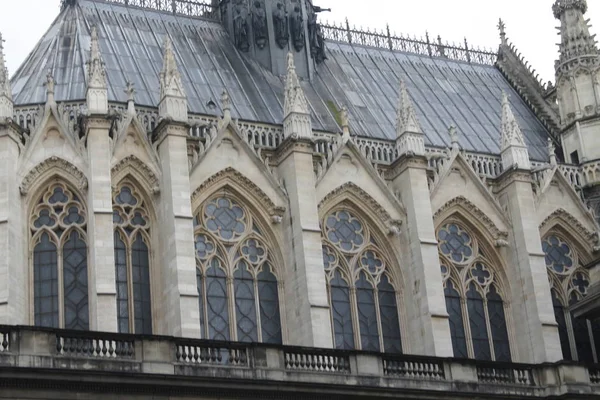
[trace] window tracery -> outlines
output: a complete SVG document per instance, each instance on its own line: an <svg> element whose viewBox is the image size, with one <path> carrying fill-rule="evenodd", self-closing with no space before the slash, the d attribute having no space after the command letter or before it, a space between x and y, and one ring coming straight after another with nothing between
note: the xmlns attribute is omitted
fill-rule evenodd
<svg viewBox="0 0 600 400"><path fill-rule="evenodd" d="M115 261L115 275L117 291L117 315L119 332L124 333L152 334L152 317L150 271L150 219L147 207L141 195L131 183L125 182L117 187L113 194L113 214Z"/></svg>
<svg viewBox="0 0 600 400"><path fill-rule="evenodd" d="M346 209L339 209L328 213L323 222L323 257L327 283L335 345L339 349L360 349L370 351L380 351L392 353L402 353L401 329L398 308L399 297L389 270L389 266L368 227L362 220Z"/></svg>
<svg viewBox="0 0 600 400"><path fill-rule="evenodd" d="M492 263L481 249L478 239L459 223L451 221L441 226L438 230L437 236L440 255L441 270L454 354L457 358L472 358L484 360L511 361L510 343L506 319L507 304L504 302L497 275Z"/></svg>
<svg viewBox="0 0 600 400"><path fill-rule="evenodd" d="M591 321L576 318L569 312L569 308L587 295L590 284L590 278L588 272L582 265L579 254L567 240L558 233L552 233L542 240L542 248L544 252L551 290L554 313L558 326L562 352L564 360L574 360L593 363L600 361L600 321Z"/></svg>
<svg viewBox="0 0 600 400"><path fill-rule="evenodd" d="M195 241L201 332L203 338L218 340L231 340L245 342L282 343L282 332L280 318L280 286L268 241L262 233L252 213L235 198L227 196L220 196L209 200L203 205L195 219Z"/></svg>
<svg viewBox="0 0 600 400"><path fill-rule="evenodd" d="M75 193L62 183L52 183L42 195L31 216L30 227L32 239L34 290L34 322L36 326L85 330L89 329L88 284L86 221L85 207Z"/></svg>

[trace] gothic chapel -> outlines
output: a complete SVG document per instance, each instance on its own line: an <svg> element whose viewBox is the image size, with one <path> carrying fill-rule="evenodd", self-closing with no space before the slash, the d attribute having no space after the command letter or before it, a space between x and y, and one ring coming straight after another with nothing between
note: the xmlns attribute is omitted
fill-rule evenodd
<svg viewBox="0 0 600 400"><path fill-rule="evenodd" d="M498 51L481 50L466 42L452 45L428 36L418 39L320 22L321 8L309 0L63 0L57 18L10 80L0 39L0 399L391 399L591 399L600 396L600 53L586 17L587 0L547 0L560 26L560 52L554 81L544 85L510 41L501 20Z"/></svg>

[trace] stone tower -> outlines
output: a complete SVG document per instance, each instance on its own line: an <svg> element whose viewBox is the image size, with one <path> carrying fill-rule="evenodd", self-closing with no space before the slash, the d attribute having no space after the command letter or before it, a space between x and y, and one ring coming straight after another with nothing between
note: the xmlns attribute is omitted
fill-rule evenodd
<svg viewBox="0 0 600 400"><path fill-rule="evenodd" d="M238 50L251 56L277 76L284 76L287 71L287 53L293 52L296 66L298 77L310 79L314 71L315 64L324 61L324 41L317 22L317 14L321 9L312 5L312 0L221 0L219 7L221 21L230 34Z"/></svg>
<svg viewBox="0 0 600 400"><path fill-rule="evenodd" d="M587 0L557 0L553 6L554 16L561 21L560 32L561 39L559 59L555 62L557 94L561 123L563 149L566 161L575 164L583 163L600 158L600 101L600 58L594 35L590 34L589 20L585 20L584 15L587 10Z"/></svg>

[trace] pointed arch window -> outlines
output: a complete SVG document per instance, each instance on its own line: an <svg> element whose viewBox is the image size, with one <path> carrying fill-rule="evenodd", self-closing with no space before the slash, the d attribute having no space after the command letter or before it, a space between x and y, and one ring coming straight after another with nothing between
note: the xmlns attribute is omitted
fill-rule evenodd
<svg viewBox="0 0 600 400"><path fill-rule="evenodd" d="M582 265L579 255L563 236L557 233L552 233L542 240L542 248L544 252L551 290L554 312L558 327L560 341L564 359L592 363L600 363L600 321L591 321L575 318L568 309L587 295L590 284L590 278L588 272Z"/></svg>
<svg viewBox="0 0 600 400"><path fill-rule="evenodd" d="M86 230L87 226L85 207L77 195L62 183L52 183L43 194L30 217L30 229L32 237L32 256L34 284L34 322L35 326L84 330L89 329L87 242Z"/></svg>
<svg viewBox="0 0 600 400"><path fill-rule="evenodd" d="M117 292L117 308L118 330L122 333L152 334L152 317L150 267L150 220L147 207L141 195L132 184L125 182L118 186L113 195L113 209L115 268L115 276Z"/></svg>
<svg viewBox="0 0 600 400"><path fill-rule="evenodd" d="M477 239L461 225L455 222L451 222L442 226L438 231L437 235L446 304L449 320L454 356L460 358L473 358L482 360L511 361L511 353L507 322L507 305L503 299L494 268L481 249Z"/></svg>
<svg viewBox="0 0 600 400"><path fill-rule="evenodd" d="M235 198L227 196L220 196L207 201L201 208L195 219L195 240L201 332L202 337L215 340L225 340L282 344L282 332L280 319L281 289L269 243L252 213Z"/></svg>
<svg viewBox="0 0 600 400"><path fill-rule="evenodd" d="M347 209L338 209L328 214L322 224L323 234L323 253L335 346L339 349L359 349L371 351L394 353L402 353L400 318L398 306L400 296L391 277L389 267L372 233L364 222Z"/></svg>

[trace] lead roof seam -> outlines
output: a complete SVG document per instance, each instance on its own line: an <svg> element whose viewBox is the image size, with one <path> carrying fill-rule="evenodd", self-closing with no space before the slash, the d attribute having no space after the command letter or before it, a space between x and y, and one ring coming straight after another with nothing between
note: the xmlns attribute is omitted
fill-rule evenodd
<svg viewBox="0 0 600 400"><path fill-rule="evenodd" d="M94 4L94 8L98 14L99 20L102 25L108 41L109 47L111 47L113 51L114 57L119 66L120 70L119 71L126 82L127 78L124 73L124 68L121 61L120 57L117 57L118 54L113 43L110 37L111 32L107 29L106 24L103 19L101 10L98 8L94 2L91 2ZM114 81L108 81L110 85L114 95L117 100L117 94L113 92L115 92ZM111 4L105 3L112 13L113 8Z"/></svg>
<svg viewBox="0 0 600 400"><path fill-rule="evenodd" d="M227 91L227 85L220 72L218 67L219 65L214 54L210 52L208 47L204 39L198 30L195 24L193 24L194 31L198 34L198 37L202 44L211 63L214 68L215 74L219 77L222 87ZM206 78L207 85L209 89L213 95L215 100L218 102L221 98L222 93L215 93L214 86L208 78L208 75L202 71L201 65L202 64L198 63L199 69L207 79ZM230 105L235 109L238 115L241 115L237 109L234 102ZM255 120L258 120L258 118L255 114ZM213 35L211 30L211 35ZM218 106L221 107L221 105Z"/></svg>
<svg viewBox="0 0 600 400"><path fill-rule="evenodd" d="M146 81L145 76L132 49L128 39L125 33L124 28L121 24L118 24L121 34L125 40L125 44L132 58L132 60L137 70L136 72L138 73L146 91L150 98L152 92L149 85ZM140 39L140 43L143 43L139 34L139 30L135 24L134 19L131 13L127 10L126 16L130 19L135 28L136 33ZM125 77L126 82L131 82L130 76L126 76L126 71L122 71ZM116 15L117 15L115 11L112 12ZM142 46L145 50L146 46Z"/></svg>
<svg viewBox="0 0 600 400"><path fill-rule="evenodd" d="M366 108L372 116L381 133L385 136L385 130L383 126L379 123L380 119L376 114L375 116L370 106ZM347 60L350 67L354 72L359 79L361 75L357 71L353 64L348 58L346 52L342 52L343 58ZM354 56L360 61L363 66L362 61L359 56L359 53L355 49L354 45L350 44L353 51ZM366 101L366 97L361 93L361 97ZM372 99L377 103L376 99ZM376 81L374 85L377 85ZM365 69L369 69L365 67ZM392 126L394 125L392 122Z"/></svg>
<svg viewBox="0 0 600 400"><path fill-rule="evenodd" d="M238 74L234 74L236 82L238 83L239 87L242 91L243 95L246 99L250 108L251 108L254 113L257 122L260 118L258 112L254 108L241 82L238 77ZM217 46L220 48L225 60L230 67L231 71L235 71L229 59L226 54L223 50L220 41L217 41ZM237 46L232 46L234 52L235 51L242 62L244 70L245 68L249 75L250 74L246 67L244 57L238 50ZM266 109L268 109L268 106L264 100L261 95L261 100L262 98ZM253 84L254 84L258 92L260 92L256 86L255 82L253 80ZM237 115L240 115L239 111ZM275 119L271 120L275 122Z"/></svg>

